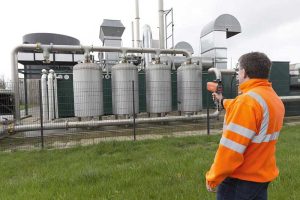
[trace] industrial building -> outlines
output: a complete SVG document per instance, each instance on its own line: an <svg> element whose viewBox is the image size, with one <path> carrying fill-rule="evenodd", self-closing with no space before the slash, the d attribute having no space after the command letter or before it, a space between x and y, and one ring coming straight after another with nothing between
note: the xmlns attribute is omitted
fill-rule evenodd
<svg viewBox="0 0 300 200"><path fill-rule="evenodd" d="M166 15L173 15L173 10L163 12L163 1L159 2L159 39L153 39L150 25L144 25L142 33L142 40L140 38L139 9L136 3L135 34L133 31L133 42L132 47L122 47L122 36L125 28L121 20L109 19L104 19L100 26L99 35L101 46L85 46L80 43L80 39L60 34L46 33L32 33L23 36L23 44L17 47L12 55L14 76L14 84L9 91L1 91L1 115L13 114L13 126L2 126L0 134L5 135L9 132L19 132L60 129L96 127L116 125L195 120L206 119L207 115L201 112L209 107L214 107L214 103L206 89L206 82L220 78L224 87L224 95L228 98L234 98L237 94L237 85L235 69L228 69L226 39L242 33L242 27L237 18L229 14L220 15L202 28L199 40L201 44L201 56L194 56L193 46L184 40L174 45L173 28L171 34L168 28L170 24L165 21ZM300 115L300 69L299 64L292 65L288 62L273 61L271 70L270 81L278 94L285 102L287 116ZM22 120L28 116L37 118L39 123L28 123ZM38 106L36 116L30 116L29 109L33 105ZM217 110L210 114L210 118L217 117L221 113ZM20 103L25 107L21 113ZM18 64L22 64L24 68L18 68ZM23 74L24 79L20 78L19 74Z"/></svg>

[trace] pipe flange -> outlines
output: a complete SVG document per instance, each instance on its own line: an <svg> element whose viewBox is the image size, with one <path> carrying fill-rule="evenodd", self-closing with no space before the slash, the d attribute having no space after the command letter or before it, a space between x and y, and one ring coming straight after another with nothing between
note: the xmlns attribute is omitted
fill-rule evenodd
<svg viewBox="0 0 300 200"><path fill-rule="evenodd" d="M14 131L14 123L9 123L7 127L7 132L9 135L13 135Z"/></svg>
<svg viewBox="0 0 300 200"><path fill-rule="evenodd" d="M69 129L68 122L70 121L67 120L65 124L65 129L68 130Z"/></svg>

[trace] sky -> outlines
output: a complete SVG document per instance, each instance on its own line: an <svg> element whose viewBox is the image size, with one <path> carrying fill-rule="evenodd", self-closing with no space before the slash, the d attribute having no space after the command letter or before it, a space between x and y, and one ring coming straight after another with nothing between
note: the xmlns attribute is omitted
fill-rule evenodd
<svg viewBox="0 0 300 200"><path fill-rule="evenodd" d="M164 0L164 10L173 8L174 12L174 36L175 44L181 41L185 41L191 44L195 52L194 56L199 56L200 44L200 34L203 27L208 23L222 14L230 14L234 16L239 20L242 29L242 33L228 39L227 42L228 67L232 66L242 54L253 51L260 51L265 53L274 61L288 61L291 63L300 63L300 16L299 12L300 4L300 0L225 0ZM130 47L132 46L131 22L135 19L135 0L92 0L78 1L56 0L47 1L43 0L11 0L9 1L0 1L0 6L1 10L0 14L1 34L0 41L1 45L0 52L1 59L0 72L0 77L10 80L11 72L11 53L14 47L22 43L22 36L29 33L42 32L63 34L71 36L80 40L81 44L88 45L101 46L101 42L99 36L100 25L104 19L112 19L121 20L126 28L122 37L123 46ZM140 19L141 35L143 25L148 24L151 26L153 39L158 39L158 0L140 0Z"/></svg>

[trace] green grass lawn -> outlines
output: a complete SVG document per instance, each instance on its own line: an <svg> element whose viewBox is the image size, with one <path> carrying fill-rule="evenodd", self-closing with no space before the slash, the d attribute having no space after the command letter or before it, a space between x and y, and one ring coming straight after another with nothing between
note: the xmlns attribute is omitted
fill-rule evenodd
<svg viewBox="0 0 300 200"><path fill-rule="evenodd" d="M0 199L73 199L129 199L182 199L186 200L195 199L215 199L215 194L206 192L204 175L212 162L220 136L196 136L181 138L166 138L159 140L116 142L107 142L92 146L68 149L5 153L0 153ZM277 155L280 172L280 177L270 185L269 194L269 200L275 200L300 199L300 126L292 126L283 128L277 147Z"/></svg>

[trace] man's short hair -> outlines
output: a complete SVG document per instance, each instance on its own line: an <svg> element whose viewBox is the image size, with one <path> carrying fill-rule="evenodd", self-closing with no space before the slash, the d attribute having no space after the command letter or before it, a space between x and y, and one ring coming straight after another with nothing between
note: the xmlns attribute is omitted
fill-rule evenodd
<svg viewBox="0 0 300 200"><path fill-rule="evenodd" d="M271 66L271 62L269 58L268 58L266 54L259 52L252 52L242 55L239 59L239 66L240 68L245 70L246 75L250 78L255 78L268 79Z"/></svg>

